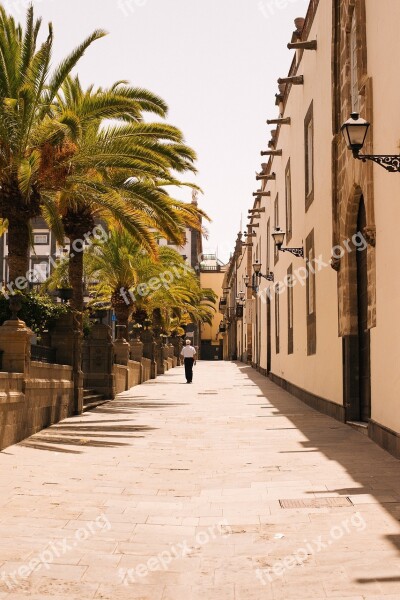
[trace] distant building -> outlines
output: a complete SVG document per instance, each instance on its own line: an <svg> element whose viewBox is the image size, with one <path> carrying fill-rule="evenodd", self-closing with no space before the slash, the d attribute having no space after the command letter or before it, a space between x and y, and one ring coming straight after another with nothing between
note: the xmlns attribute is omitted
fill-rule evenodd
<svg viewBox="0 0 400 600"><path fill-rule="evenodd" d="M205 323L201 325L201 331L200 356L202 360L222 360L223 356L223 341L219 329L221 319L221 315L218 311L218 307L216 305L216 311L211 325ZM223 291L223 284L226 268L226 266L217 258L215 254L203 254L200 264L200 282L202 288L210 288L220 297Z"/></svg>
<svg viewBox="0 0 400 600"><path fill-rule="evenodd" d="M48 278L54 268L55 262L58 257L63 254L63 247L58 245L54 235L49 229L43 218L38 218L32 221L32 233L33 247L30 252L30 261L29 268L31 272L29 279L32 285L43 282ZM9 281L8 258L8 233L6 232L0 239L0 279L4 287Z"/></svg>
<svg viewBox="0 0 400 600"><path fill-rule="evenodd" d="M168 245L173 248L183 256L187 263L199 273L199 265L202 254L202 235L200 231L192 228L186 228L186 235L185 244L182 246L177 246L173 243L163 238L159 239L159 245L164 246ZM192 197L192 203L198 206L197 193L193 192Z"/></svg>

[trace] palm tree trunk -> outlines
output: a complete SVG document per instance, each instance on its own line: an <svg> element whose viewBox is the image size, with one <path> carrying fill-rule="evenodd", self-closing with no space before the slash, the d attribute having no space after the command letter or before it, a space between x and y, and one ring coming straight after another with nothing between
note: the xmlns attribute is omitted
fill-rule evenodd
<svg viewBox="0 0 400 600"><path fill-rule="evenodd" d="M29 228L29 221L26 221L13 218L9 219L8 234L8 259L9 273L8 280L13 283L19 277L23 277L24 279L18 288L22 290L27 287L27 274L29 270L30 229Z"/></svg>
<svg viewBox="0 0 400 600"><path fill-rule="evenodd" d="M73 364L74 393L75 409L75 414L81 414L83 409L83 383L82 360L83 324L83 320L82 316L83 308L83 252L78 252L74 251L74 241L81 238L70 233L70 249L69 272L69 278L70 284L73 290L73 295L70 303L74 313L74 341Z"/></svg>
<svg viewBox="0 0 400 600"><path fill-rule="evenodd" d="M83 251L79 252L74 251L74 242L80 239L72 234L70 236L70 242L69 269L69 281L73 292L73 296L71 302L71 307L80 313L82 313L84 307L83 304Z"/></svg>

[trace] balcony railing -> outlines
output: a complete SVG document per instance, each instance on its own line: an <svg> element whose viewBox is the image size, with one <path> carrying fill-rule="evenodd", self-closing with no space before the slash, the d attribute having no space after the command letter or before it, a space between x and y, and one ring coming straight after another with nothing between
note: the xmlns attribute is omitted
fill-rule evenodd
<svg viewBox="0 0 400 600"><path fill-rule="evenodd" d="M217 264L219 265L201 265L200 267L200 271L203 272L221 272L221 265Z"/></svg>

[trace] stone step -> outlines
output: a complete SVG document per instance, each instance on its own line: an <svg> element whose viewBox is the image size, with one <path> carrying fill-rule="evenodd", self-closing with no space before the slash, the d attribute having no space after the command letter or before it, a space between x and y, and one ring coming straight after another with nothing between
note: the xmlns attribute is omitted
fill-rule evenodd
<svg viewBox="0 0 400 600"><path fill-rule="evenodd" d="M366 422L352 421L347 421L347 425L348 425L357 431L367 436L368 436L368 423Z"/></svg>
<svg viewBox="0 0 400 600"><path fill-rule="evenodd" d="M99 406L100 406L108 402L110 402L110 400L99 399L99 400L89 402L89 403L84 402L83 408L83 412L87 412L93 410Z"/></svg>
<svg viewBox="0 0 400 600"><path fill-rule="evenodd" d="M101 405L109 401L109 400L105 399L103 395L98 393L93 389L84 389L83 406L83 412L88 412L86 411L92 410Z"/></svg>
<svg viewBox="0 0 400 600"><path fill-rule="evenodd" d="M88 395L84 394L84 404L86 404L90 403L94 401L104 400L104 396L100 394L96 394L94 391L93 393L89 394Z"/></svg>

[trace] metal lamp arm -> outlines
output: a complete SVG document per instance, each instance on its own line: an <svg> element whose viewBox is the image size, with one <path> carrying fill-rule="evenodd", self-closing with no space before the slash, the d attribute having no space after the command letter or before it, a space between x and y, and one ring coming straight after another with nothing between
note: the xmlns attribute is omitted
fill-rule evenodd
<svg viewBox="0 0 400 600"><path fill-rule="evenodd" d="M384 168L390 172L400 172L400 155L371 155L355 153L355 157L363 162L370 160L376 163Z"/></svg>

